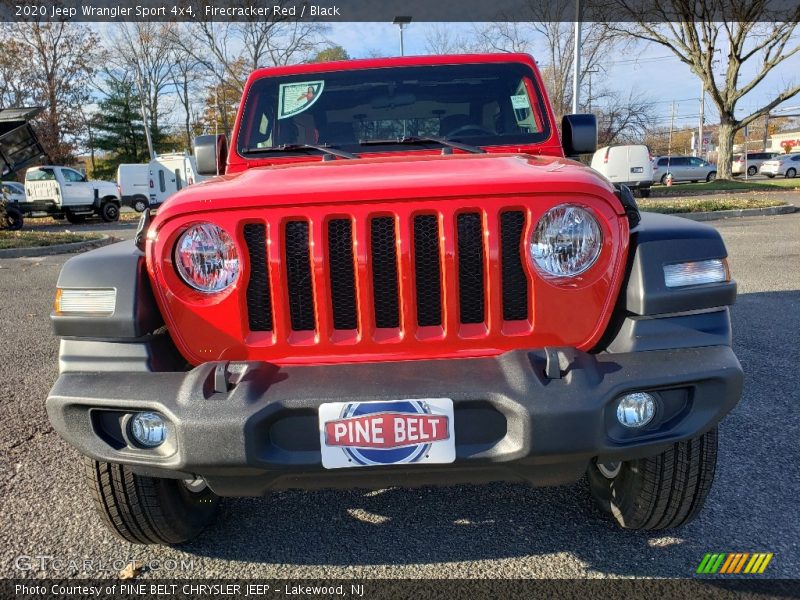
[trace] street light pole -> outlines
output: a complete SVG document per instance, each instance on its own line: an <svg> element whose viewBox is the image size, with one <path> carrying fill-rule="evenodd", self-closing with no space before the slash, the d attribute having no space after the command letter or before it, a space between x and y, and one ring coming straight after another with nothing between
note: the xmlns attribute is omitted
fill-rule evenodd
<svg viewBox="0 0 800 600"><path fill-rule="evenodd" d="M393 21L393 23L399 26L400 55L400 56L404 56L404 27L409 24L412 20L412 16L396 16Z"/></svg>
<svg viewBox="0 0 800 600"><path fill-rule="evenodd" d="M581 0L576 0L576 19L574 25L574 49L573 72L573 91L572 114L578 114L580 88L580 61L581 39Z"/></svg>

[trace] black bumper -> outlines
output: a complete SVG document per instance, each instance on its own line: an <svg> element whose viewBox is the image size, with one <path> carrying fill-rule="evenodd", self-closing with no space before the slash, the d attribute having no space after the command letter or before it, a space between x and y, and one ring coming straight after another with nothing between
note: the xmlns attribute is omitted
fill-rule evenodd
<svg viewBox="0 0 800 600"><path fill-rule="evenodd" d="M743 371L729 346L592 355L567 348L558 349L560 369L551 369L547 378L545 351L514 351L495 358L313 366L281 367L260 363L207 363L187 372L113 373L62 373L47 399L47 411L55 429L81 452L99 460L130 465L143 474L172 477L202 476L219 495L260 495L271 489L296 488L409 486L523 479L541 486L578 480L592 458L627 459L655 454L673 442L691 438L712 428L740 400ZM389 466L326 470L321 465L317 409L323 402L452 397L455 411L456 460L453 464ZM126 415L141 410L157 410L169 419L168 441L154 451L137 448L127 440ZM654 420L640 432L626 429L616 421L616 398L629 391L654 391L659 404Z"/></svg>

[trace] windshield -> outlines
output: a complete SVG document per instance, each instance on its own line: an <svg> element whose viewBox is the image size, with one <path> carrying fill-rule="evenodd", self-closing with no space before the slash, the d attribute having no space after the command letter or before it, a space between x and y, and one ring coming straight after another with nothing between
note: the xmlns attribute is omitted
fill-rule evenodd
<svg viewBox="0 0 800 600"><path fill-rule="evenodd" d="M533 144L545 141L550 134L542 97L529 68L519 63L444 65L361 69L324 73L262 78L253 84L247 98L237 145L239 152L295 144L330 145L360 153L396 149L391 141L409 137L441 137L478 145ZM388 144L374 144L383 140Z"/></svg>

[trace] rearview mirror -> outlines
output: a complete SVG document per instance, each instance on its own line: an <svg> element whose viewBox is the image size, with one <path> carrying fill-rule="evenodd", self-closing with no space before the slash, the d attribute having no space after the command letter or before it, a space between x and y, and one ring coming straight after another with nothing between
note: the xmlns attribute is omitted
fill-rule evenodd
<svg viewBox="0 0 800 600"><path fill-rule="evenodd" d="M196 163L198 174L205 176L224 175L228 151L226 135L204 135L196 137L194 143Z"/></svg>
<svg viewBox="0 0 800 600"><path fill-rule="evenodd" d="M575 157L581 154L585 154L594 153L597 148L597 124L595 115L591 114L573 114L571 115L565 115L562 119L562 146L567 157Z"/></svg>

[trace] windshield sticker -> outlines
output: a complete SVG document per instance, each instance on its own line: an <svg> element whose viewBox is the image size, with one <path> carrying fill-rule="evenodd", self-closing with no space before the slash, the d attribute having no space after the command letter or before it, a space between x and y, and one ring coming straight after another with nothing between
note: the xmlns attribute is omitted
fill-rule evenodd
<svg viewBox="0 0 800 600"><path fill-rule="evenodd" d="M324 81L310 81L279 85L279 110L278 119L283 119L291 117L300 113L311 107L321 95L324 87Z"/></svg>
<svg viewBox="0 0 800 600"><path fill-rule="evenodd" d="M510 96L512 107L515 109L529 109L530 107L529 99L527 94L521 94L519 95L514 95Z"/></svg>

